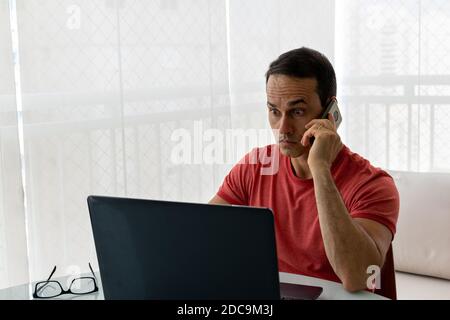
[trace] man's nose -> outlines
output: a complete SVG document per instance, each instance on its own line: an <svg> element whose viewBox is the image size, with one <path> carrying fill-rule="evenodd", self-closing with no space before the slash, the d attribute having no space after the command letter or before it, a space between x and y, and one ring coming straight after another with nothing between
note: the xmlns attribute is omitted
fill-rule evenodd
<svg viewBox="0 0 450 320"><path fill-rule="evenodd" d="M288 119L284 114L280 120L279 131L280 134L285 134L287 135L292 133L293 131L293 129L289 119Z"/></svg>

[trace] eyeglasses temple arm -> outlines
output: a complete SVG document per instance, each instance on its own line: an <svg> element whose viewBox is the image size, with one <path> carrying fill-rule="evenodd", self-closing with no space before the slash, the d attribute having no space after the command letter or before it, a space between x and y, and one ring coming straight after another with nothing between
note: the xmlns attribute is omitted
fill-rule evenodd
<svg viewBox="0 0 450 320"><path fill-rule="evenodd" d="M94 277L95 278L96 278L95 274L92 268L90 263L89 262L89 267Z"/></svg>
<svg viewBox="0 0 450 320"><path fill-rule="evenodd" d="M56 265L55 265L50 275L46 281L48 282L51 278L55 272L56 270Z"/></svg>

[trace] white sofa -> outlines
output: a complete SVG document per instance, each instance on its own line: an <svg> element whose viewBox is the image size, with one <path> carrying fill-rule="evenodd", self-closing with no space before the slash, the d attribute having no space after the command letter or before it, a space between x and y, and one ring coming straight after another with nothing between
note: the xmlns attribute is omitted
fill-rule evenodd
<svg viewBox="0 0 450 320"><path fill-rule="evenodd" d="M397 232L393 244L394 261L396 271L397 293L398 299L450 299L450 173L420 173L393 171L388 171L394 179L400 194L400 213L397 228Z"/></svg>

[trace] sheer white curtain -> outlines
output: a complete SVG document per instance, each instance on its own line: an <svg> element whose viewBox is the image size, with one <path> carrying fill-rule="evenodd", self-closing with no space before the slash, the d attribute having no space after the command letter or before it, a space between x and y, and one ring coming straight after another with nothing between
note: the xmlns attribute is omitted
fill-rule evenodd
<svg viewBox="0 0 450 320"><path fill-rule="evenodd" d="M336 62L340 102L344 110L343 134L346 141L352 149L368 158L376 165L393 170L432 172L437 171L446 172L450 171L450 126L447 120L450 116L450 2L443 0L398 0L394 1L382 0L345 0L336 2Z"/></svg>
<svg viewBox="0 0 450 320"><path fill-rule="evenodd" d="M170 157L174 142L170 138L175 129L184 128L192 134L195 125L201 124L204 128L229 126L229 116L225 1L18 1L18 19L22 80L24 134L28 204L30 278L41 279L49 273L54 265L58 266L57 273L63 274L87 271L88 261L96 267L96 258L85 197L95 194L192 201L205 201L212 195L222 175L215 175L216 166L198 163L182 165L173 164Z"/></svg>
<svg viewBox="0 0 450 320"><path fill-rule="evenodd" d="M8 1L0 0L0 7L0 287L16 284L28 280L28 274L25 215L22 182L20 152L18 133L18 125L14 76L13 53L11 43L11 33Z"/></svg>

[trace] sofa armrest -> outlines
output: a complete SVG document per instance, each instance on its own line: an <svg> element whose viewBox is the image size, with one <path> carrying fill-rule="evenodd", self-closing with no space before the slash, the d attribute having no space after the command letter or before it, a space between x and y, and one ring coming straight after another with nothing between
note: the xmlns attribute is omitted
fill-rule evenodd
<svg viewBox="0 0 450 320"><path fill-rule="evenodd" d="M446 279L450 279L450 234L449 230L450 224L450 173L424 173L389 171L394 180L400 195L400 211L395 238L393 242L394 261L396 270L411 273L432 276Z"/></svg>

